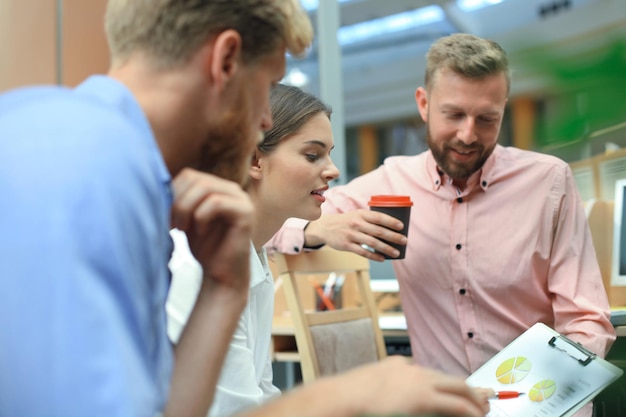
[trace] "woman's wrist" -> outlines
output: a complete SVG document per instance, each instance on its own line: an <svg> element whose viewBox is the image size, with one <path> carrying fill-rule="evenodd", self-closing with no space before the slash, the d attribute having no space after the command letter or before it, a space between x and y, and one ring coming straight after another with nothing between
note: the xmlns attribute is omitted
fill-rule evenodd
<svg viewBox="0 0 626 417"><path fill-rule="evenodd" d="M314 232L314 228L308 229L312 222L310 221L304 226L303 231L304 239L303 248L308 249L319 249L325 245L325 242L317 236L316 236ZM307 233L308 230L308 235Z"/></svg>

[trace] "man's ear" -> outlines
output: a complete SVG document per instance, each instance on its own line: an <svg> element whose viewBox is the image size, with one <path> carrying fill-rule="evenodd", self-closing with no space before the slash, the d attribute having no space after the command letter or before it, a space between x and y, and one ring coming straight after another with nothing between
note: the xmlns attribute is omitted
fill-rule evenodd
<svg viewBox="0 0 626 417"><path fill-rule="evenodd" d="M230 80L235 76L241 65L242 45L242 40L240 35L236 30L229 29L220 33L214 38L211 58L207 63L208 70L211 78L216 84L223 87L227 85Z"/></svg>
<svg viewBox="0 0 626 417"><path fill-rule="evenodd" d="M415 98L418 110L424 122L427 123L428 121L428 96L426 90L422 87L418 87L415 93Z"/></svg>
<svg viewBox="0 0 626 417"><path fill-rule="evenodd" d="M260 180L263 175L262 168L263 154L256 148L252 156L250 165L249 170L249 176L253 179Z"/></svg>

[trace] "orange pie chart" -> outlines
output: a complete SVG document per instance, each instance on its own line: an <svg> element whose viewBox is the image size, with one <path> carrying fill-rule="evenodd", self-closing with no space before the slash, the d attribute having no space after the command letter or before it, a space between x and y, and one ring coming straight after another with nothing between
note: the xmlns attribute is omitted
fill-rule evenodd
<svg viewBox="0 0 626 417"><path fill-rule="evenodd" d="M520 381L526 377L530 371L531 367L531 362L526 358L522 356L517 356L506 360L501 363L496 370L496 377L499 382L503 384L513 384Z"/></svg>

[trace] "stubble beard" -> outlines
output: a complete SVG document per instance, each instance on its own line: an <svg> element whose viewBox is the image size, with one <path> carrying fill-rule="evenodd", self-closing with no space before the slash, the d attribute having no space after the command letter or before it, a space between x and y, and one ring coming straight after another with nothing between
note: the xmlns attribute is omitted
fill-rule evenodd
<svg viewBox="0 0 626 417"><path fill-rule="evenodd" d="M198 168L203 171L237 183L243 187L247 185L250 162L257 142L257 138L252 133L248 99L245 94L241 94L233 107L222 119L219 123L212 127L201 150L201 156Z"/></svg>
<svg viewBox="0 0 626 417"><path fill-rule="evenodd" d="M426 142L439 168L443 170L448 176L454 180L463 181L467 180L471 175L480 170L495 148L497 141L492 147L487 149L480 144L476 144L468 146L458 140L454 140L450 142L446 142L436 143L432 138L430 128L427 124L426 129ZM477 152L480 156L476 161L465 164L453 161L449 155L451 147L458 149L465 149Z"/></svg>

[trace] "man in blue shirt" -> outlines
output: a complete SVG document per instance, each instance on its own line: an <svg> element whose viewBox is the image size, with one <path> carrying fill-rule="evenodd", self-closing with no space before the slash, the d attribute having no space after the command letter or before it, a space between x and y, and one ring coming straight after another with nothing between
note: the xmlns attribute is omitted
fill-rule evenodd
<svg viewBox="0 0 626 417"><path fill-rule="evenodd" d="M0 239L0 277L4 296L0 308L0 416L107 416L202 415L207 411L230 337L246 300L252 206L240 185L246 176L247 162L262 131L271 127L268 99L269 88L284 75L285 51L300 55L312 40L311 24L297 0L161 1L135 0L109 0L105 25L113 61L108 76L92 76L74 90L61 87L33 87L12 91L0 96ZM174 353L167 339L164 307L169 284L168 262L172 247L168 232L172 225L187 232L193 251L205 270L203 287L190 323Z"/></svg>

